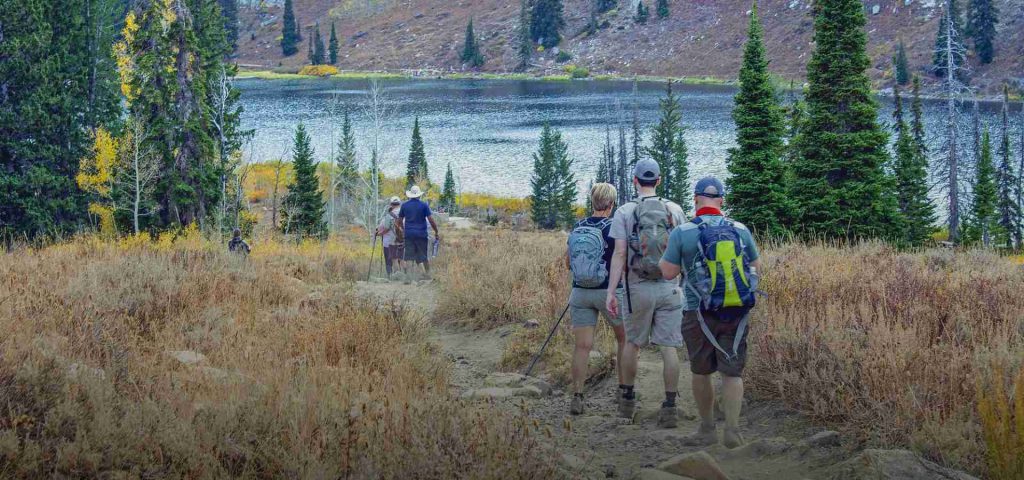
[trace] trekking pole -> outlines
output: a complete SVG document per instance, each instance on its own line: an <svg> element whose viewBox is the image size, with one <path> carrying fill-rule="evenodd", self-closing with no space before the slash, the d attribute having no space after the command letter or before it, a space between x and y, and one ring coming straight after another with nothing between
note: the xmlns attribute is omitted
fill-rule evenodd
<svg viewBox="0 0 1024 480"><path fill-rule="evenodd" d="M369 283L372 271L372 267L374 262L376 251L375 246L376 248L377 233L375 233L373 241L371 251L370 261L368 269L367 277L366 281Z"/></svg>
<svg viewBox="0 0 1024 480"><path fill-rule="evenodd" d="M558 326L569 309L568 303L559 317L544 343L532 360L524 375L528 377L545 349L557 330Z"/></svg>

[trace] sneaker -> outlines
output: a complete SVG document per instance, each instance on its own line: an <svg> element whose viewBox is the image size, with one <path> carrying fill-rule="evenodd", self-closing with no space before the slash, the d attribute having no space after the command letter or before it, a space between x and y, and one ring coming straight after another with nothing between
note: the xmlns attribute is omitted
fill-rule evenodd
<svg viewBox="0 0 1024 480"><path fill-rule="evenodd" d="M573 395L570 407L570 415L580 415L584 413L585 409L585 405L584 398L578 395Z"/></svg>
<svg viewBox="0 0 1024 480"><path fill-rule="evenodd" d="M683 443L687 446L709 446L718 443L716 427L713 425L707 426L702 423L699 427L697 432L684 439Z"/></svg>
<svg viewBox="0 0 1024 480"><path fill-rule="evenodd" d="M731 449L744 445L744 440L738 428L726 427L723 436L723 444L726 448Z"/></svg>
<svg viewBox="0 0 1024 480"><path fill-rule="evenodd" d="M676 406L664 406L664 404L658 412L657 421L658 428L673 429L677 427L678 413Z"/></svg>

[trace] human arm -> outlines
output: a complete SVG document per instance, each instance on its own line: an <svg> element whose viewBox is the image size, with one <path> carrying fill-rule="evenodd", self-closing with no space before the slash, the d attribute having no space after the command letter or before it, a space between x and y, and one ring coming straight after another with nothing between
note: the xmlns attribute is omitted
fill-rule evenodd
<svg viewBox="0 0 1024 480"><path fill-rule="evenodd" d="M618 302L616 292L626 265L627 247L628 249L627 240L623 239L615 239L615 247L609 272L609 277L606 301L606 307L613 317L619 317Z"/></svg>
<svg viewBox="0 0 1024 480"><path fill-rule="evenodd" d="M439 233L437 225L432 215L427 217L427 219L434 232L436 240L439 242L441 241L441 237Z"/></svg>
<svg viewBox="0 0 1024 480"><path fill-rule="evenodd" d="M682 247L683 233L678 227L671 232L663 257L658 264L662 274L662 278L668 281L673 281L681 274L682 256Z"/></svg>

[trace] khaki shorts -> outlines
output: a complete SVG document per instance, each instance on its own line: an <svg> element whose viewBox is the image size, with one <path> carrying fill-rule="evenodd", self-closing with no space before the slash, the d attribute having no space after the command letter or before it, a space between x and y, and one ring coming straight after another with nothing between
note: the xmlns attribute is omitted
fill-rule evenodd
<svg viewBox="0 0 1024 480"><path fill-rule="evenodd" d="M682 330L687 348L691 372L698 375L709 375L717 371L724 376L731 377L741 377L744 369L747 357L747 338L749 329L745 331L739 345L738 351L730 358L714 347L702 330L699 323L697 312L689 311L685 313ZM702 311L703 319L721 347L731 352L734 344L740 320L721 321L714 312Z"/></svg>
<svg viewBox="0 0 1024 480"><path fill-rule="evenodd" d="M682 292L676 283L662 281L643 281L629 284L628 294L630 298L619 305L628 313L625 323L628 342L641 347L651 344L677 348L683 345L681 330L683 310Z"/></svg>
<svg viewBox="0 0 1024 480"><path fill-rule="evenodd" d="M604 317L609 324L613 326L617 326L622 325L622 319L614 317L609 313L606 307L607 289L593 289L573 288L569 300L570 310L573 327L595 327L598 322L598 318L599 314Z"/></svg>

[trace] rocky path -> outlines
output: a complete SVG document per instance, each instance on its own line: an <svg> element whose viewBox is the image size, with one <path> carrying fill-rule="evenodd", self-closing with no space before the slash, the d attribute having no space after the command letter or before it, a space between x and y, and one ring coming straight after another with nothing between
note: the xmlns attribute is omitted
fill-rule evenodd
<svg viewBox="0 0 1024 480"><path fill-rule="evenodd" d="M606 478L661 480L695 479L700 480L803 480L918 480L945 479L968 480L974 477L942 468L902 450L872 450L854 451L844 447L840 435L814 426L800 415L769 402L752 402L745 406L741 424L748 444L730 451L719 445L705 448L685 446L683 439L697 429L696 408L691 395L689 366L684 361L678 402L682 412L678 429L659 429L654 418L663 396L660 357L652 350L642 352L637 381L642 406L634 421L617 417L614 399L618 384L614 377L594 381L587 393L588 412L580 416L568 415L569 396L541 379L527 378L515 373L499 372L497 366L508 335L521 326L507 326L490 331L454 330L437 321L431 338L453 362L452 386L463 396L490 399L501 408L523 409L551 432L551 438L573 478L601 479ZM436 289L430 282L412 285L361 282L355 287L360 294L403 301L428 316L435 309Z"/></svg>

